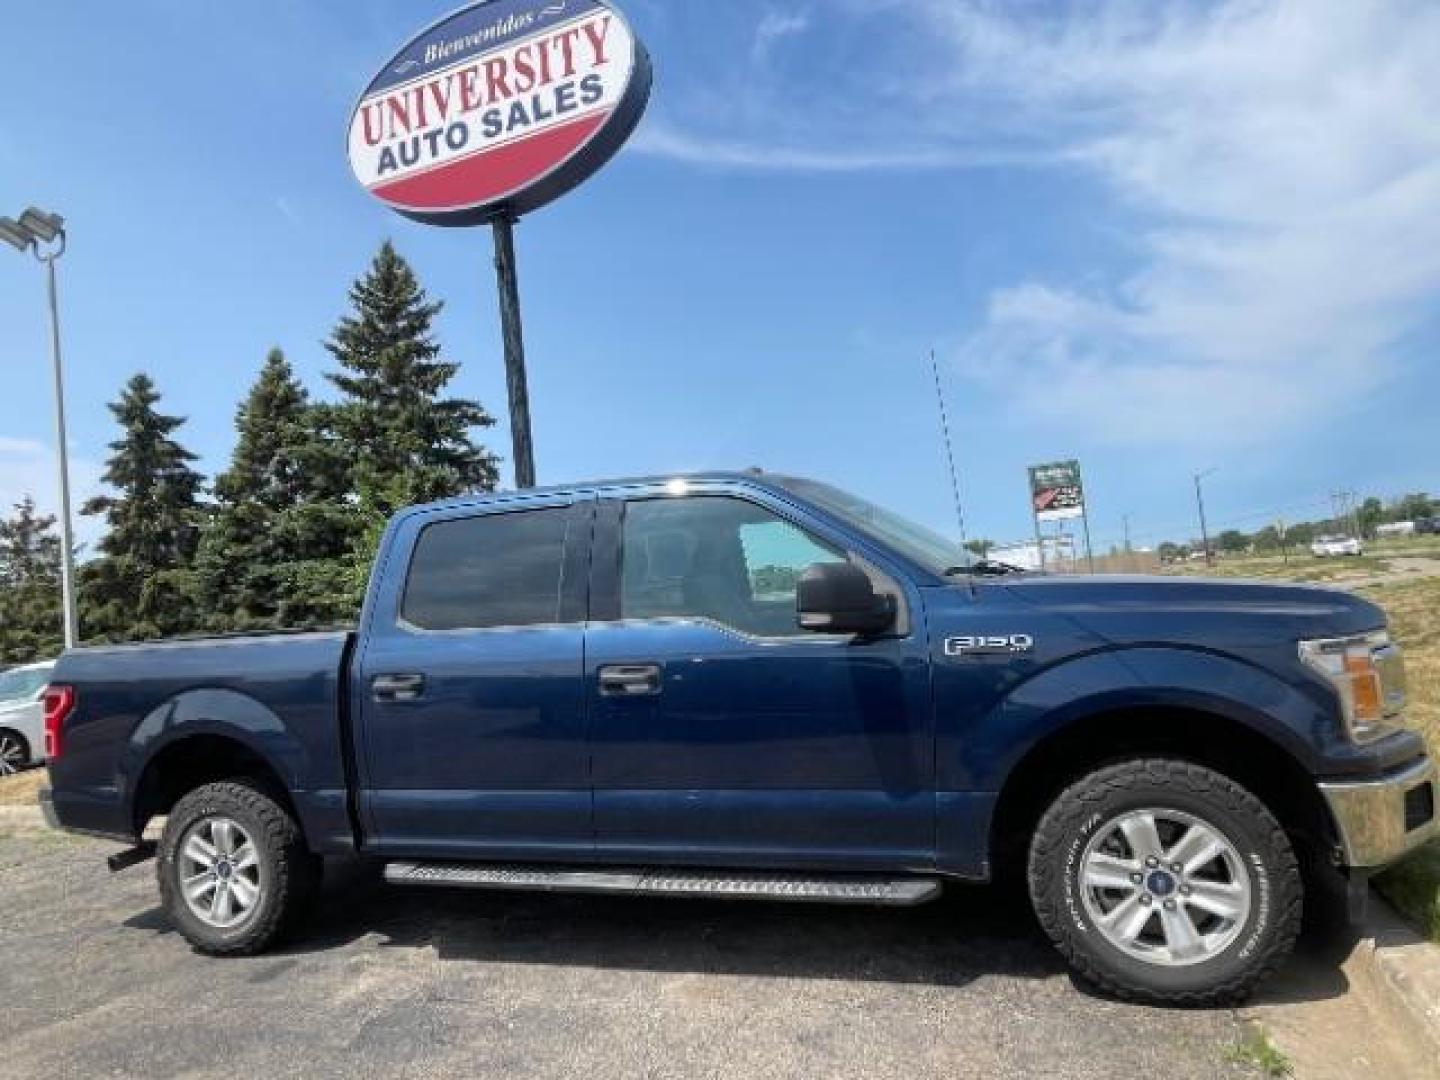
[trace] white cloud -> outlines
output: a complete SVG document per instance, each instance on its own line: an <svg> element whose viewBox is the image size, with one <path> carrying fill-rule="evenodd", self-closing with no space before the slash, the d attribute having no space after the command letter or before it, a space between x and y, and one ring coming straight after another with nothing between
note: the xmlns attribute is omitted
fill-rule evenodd
<svg viewBox="0 0 1440 1080"><path fill-rule="evenodd" d="M868 58L851 66L826 64L824 91L813 71L782 70L789 80L760 78L744 64L715 97L728 108L684 108L649 131L649 152L719 167L827 170L966 166L1009 162L1097 179L1115 199L1094 209L1093 224L1125 239L1129 271L1069 282L1040 271L993 294L983 323L956 352L960 371L983 382L1026 419L1042 420L1114 441L1169 442L1263 438L1311 426L1394 375L1396 344L1436 307L1440 270L1440 6L1429 0L1220 0L1203 4L1162 5L1143 0L1094 0L1050 7L969 0L836 0L826 13L832 54Z"/></svg>
<svg viewBox="0 0 1440 1080"><path fill-rule="evenodd" d="M810 25L810 14L805 11L783 11L772 9L764 14L757 25L752 46L752 59L759 61L765 60L776 43L785 38L802 34Z"/></svg>
<svg viewBox="0 0 1440 1080"><path fill-rule="evenodd" d="M0 516L9 516L14 505L27 495L32 497L43 514L56 514L58 505L58 471L55 455L50 447L36 441L0 436ZM89 460L75 457L72 452L69 460L72 495L73 519L77 540L89 553L104 531L102 522L95 518L80 516L79 509L84 501L103 490L99 479L103 468Z"/></svg>
<svg viewBox="0 0 1440 1080"><path fill-rule="evenodd" d="M959 60L953 94L977 87L1008 97L1052 133L1065 159L1105 180L1134 214L1138 269L1101 292L1037 278L993 295L984 327L960 350L961 369L1008 394L1025 413L1120 442L1255 441L1305 428L1375 388L1394 372L1393 346L1425 313L1440 288L1440 204L1440 7L1308 0L1292 4L1239 3L1166 11L1109 2L1039 33L965 6L932 5L933 24L947 33Z"/></svg>
<svg viewBox="0 0 1440 1080"><path fill-rule="evenodd" d="M955 154L944 150L882 148L872 151L860 148L784 145L749 142L742 138L717 138L700 135L670 126L662 120L646 123L631 145L638 152L695 165L762 171L859 172L905 169L955 168L960 162ZM971 164L982 163L977 157Z"/></svg>

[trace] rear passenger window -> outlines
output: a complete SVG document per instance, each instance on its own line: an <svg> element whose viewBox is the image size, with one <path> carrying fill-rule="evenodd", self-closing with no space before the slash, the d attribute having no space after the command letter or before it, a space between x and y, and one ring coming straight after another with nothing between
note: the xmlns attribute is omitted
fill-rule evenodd
<svg viewBox="0 0 1440 1080"><path fill-rule="evenodd" d="M485 515L436 523L422 530L411 563L402 606L402 619L415 627L428 630L451 630L540 625L559 622L563 562L570 509L550 509Z"/></svg>

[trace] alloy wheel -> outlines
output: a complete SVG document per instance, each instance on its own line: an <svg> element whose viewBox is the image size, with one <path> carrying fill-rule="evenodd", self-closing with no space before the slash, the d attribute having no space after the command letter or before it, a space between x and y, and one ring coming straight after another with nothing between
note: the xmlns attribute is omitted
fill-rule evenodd
<svg viewBox="0 0 1440 1080"><path fill-rule="evenodd" d="M1110 820L1094 833L1081 858L1078 883L1089 918L1109 943L1127 955L1161 966L1187 966L1219 956L1232 944L1248 921L1252 903L1251 877L1234 843L1214 826L1193 815L1175 810L1151 808L1129 811Z"/></svg>
<svg viewBox="0 0 1440 1080"><path fill-rule="evenodd" d="M177 858L181 893L190 911L208 925L222 929L237 926L251 915L263 895L258 851L247 831L233 819L222 816L210 816L197 821L181 839Z"/></svg>

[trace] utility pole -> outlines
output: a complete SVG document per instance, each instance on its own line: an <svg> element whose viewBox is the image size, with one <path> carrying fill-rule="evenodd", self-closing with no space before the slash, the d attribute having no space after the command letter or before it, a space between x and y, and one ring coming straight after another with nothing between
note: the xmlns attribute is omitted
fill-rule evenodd
<svg viewBox="0 0 1440 1080"><path fill-rule="evenodd" d="M1193 475L1204 556L1207 567L1213 567L1213 560L1208 533L1202 483L1205 478L1214 473L1217 470L1213 468Z"/></svg>
<svg viewBox="0 0 1440 1080"><path fill-rule="evenodd" d="M1124 550L1127 555L1133 553L1131 542L1130 523L1130 519L1129 515L1123 515L1124 539Z"/></svg>

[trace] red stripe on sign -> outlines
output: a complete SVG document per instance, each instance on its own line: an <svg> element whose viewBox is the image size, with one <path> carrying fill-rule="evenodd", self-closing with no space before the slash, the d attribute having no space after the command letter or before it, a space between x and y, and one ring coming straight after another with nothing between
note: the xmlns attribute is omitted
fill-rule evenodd
<svg viewBox="0 0 1440 1080"><path fill-rule="evenodd" d="M373 187L371 192L382 199L408 208L444 210L453 207L477 206L516 191L561 163L588 141L611 114L606 112L582 118L427 171L423 173Z"/></svg>

